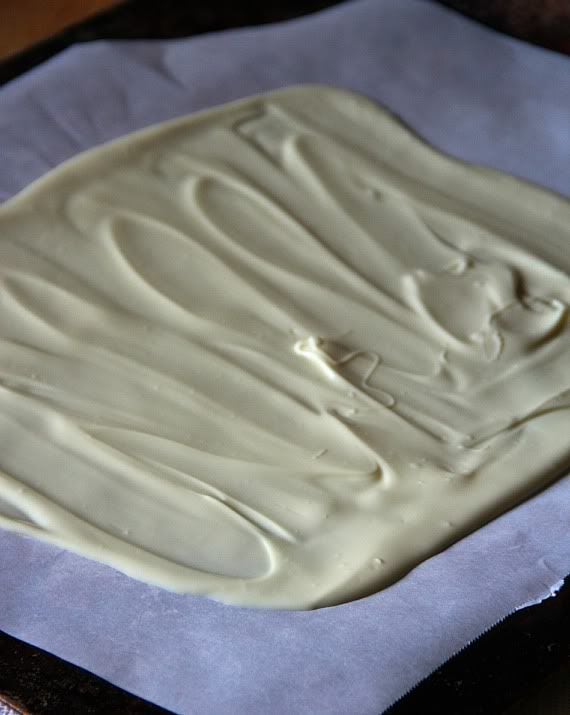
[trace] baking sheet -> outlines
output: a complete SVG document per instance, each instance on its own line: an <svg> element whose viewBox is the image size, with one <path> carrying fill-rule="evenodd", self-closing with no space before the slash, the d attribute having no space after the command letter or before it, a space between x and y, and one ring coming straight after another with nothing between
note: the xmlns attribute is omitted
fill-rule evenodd
<svg viewBox="0 0 570 715"><path fill-rule="evenodd" d="M470 640L519 605L541 599L570 569L570 478L564 478L538 496L418 567L408 577L381 593L353 604L307 613L265 611L224 606L204 599L177 595L133 581L119 573L50 546L0 531L0 628L86 668L131 691L175 711L187 713L378 713ZM81 150L149 124L254 93L302 82L323 82L363 92L390 108L432 144L458 157L502 169L568 195L570 191L570 59L503 37L424 0L357 0L317 15L282 25L167 42L99 42L69 50L0 91L0 198L7 198L52 167Z"/></svg>

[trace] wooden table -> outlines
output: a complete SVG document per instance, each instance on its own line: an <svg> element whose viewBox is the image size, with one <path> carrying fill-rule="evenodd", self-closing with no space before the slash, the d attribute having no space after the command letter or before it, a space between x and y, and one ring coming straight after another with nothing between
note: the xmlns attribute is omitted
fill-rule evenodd
<svg viewBox="0 0 570 715"><path fill-rule="evenodd" d="M70 26L113 6L118 4L121 0L0 0L0 61L53 35Z"/></svg>

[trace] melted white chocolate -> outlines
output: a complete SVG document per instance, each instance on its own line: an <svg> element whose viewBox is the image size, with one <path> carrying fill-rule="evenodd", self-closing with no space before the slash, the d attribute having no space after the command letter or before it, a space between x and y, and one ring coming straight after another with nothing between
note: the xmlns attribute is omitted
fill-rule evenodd
<svg viewBox="0 0 570 715"><path fill-rule="evenodd" d="M436 153L368 100L337 90L307 86L287 90L153 128L81 156L46 176L0 209L0 526L54 543L165 588L208 595L229 603L288 608L308 608L337 603L382 589L424 559L554 479L569 464L570 386L570 208L564 200L499 174L468 167Z"/></svg>

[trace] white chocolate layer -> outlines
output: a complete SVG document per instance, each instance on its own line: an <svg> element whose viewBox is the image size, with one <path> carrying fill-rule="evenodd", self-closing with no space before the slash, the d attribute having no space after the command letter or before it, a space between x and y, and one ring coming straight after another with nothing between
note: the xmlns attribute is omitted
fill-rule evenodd
<svg viewBox="0 0 570 715"><path fill-rule="evenodd" d="M342 602L383 588L425 559L556 478L570 464L570 207L564 200L502 175L459 164L426 146L383 111L361 97L321 86L286 90L153 128L87 153L49 174L0 208L0 526L49 541L166 588L203 594L231 603L286 608L310 608Z"/></svg>

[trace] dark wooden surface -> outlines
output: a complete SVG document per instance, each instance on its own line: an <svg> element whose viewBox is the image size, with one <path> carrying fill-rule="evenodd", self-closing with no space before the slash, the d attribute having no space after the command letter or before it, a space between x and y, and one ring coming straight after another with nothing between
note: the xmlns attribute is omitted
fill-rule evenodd
<svg viewBox="0 0 570 715"><path fill-rule="evenodd" d="M483 636L443 666L391 709L390 715L430 714L477 715L498 713L512 715L527 713L570 713L570 702L565 703L570 677L570 587L568 583L558 596L538 606L517 612ZM232 0L195 0L191 2L176 0L130 0L112 10L30 48L0 64L0 84L9 81L72 43L103 38L164 38L183 37L226 28L284 20L337 4L340 0L255 0L237 3ZM54 715L60 713L160 713L165 711L130 695L83 670L29 645L0 633L0 698L31 715ZM496 29L570 55L570 0L441 0L442 4L452 7ZM556 700L548 700L544 688L557 687L559 694ZM528 710L528 703L536 702L536 710Z"/></svg>
<svg viewBox="0 0 570 715"><path fill-rule="evenodd" d="M0 0L0 60L4 59L19 52L48 37L56 34L65 28L83 20L119 3L121 0Z"/></svg>

